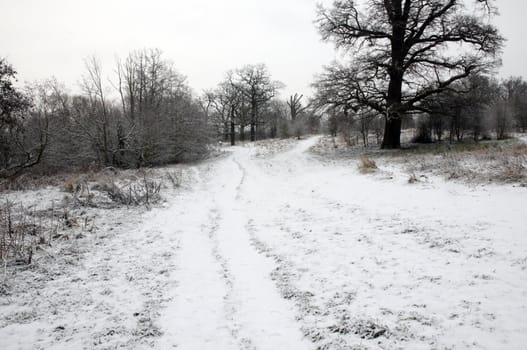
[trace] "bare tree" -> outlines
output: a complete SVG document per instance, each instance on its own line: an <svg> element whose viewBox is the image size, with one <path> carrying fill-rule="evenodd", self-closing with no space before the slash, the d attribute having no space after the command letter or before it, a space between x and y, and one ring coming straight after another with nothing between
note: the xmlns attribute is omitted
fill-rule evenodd
<svg viewBox="0 0 527 350"><path fill-rule="evenodd" d="M198 150L203 151L200 142L207 143L208 133L207 122L209 106L204 110L199 100L194 99L186 82L186 78L175 70L171 62L163 59L161 51L156 49L134 51L123 61L118 61L117 68L118 81L116 87L119 93L124 117L121 126L122 130L118 134L120 149L126 152L126 162L131 163L136 166L164 163L177 160Z"/></svg>
<svg viewBox="0 0 527 350"><path fill-rule="evenodd" d="M113 102L104 81L102 67L96 57L90 57L85 60L86 71L81 80L81 94L71 95L54 79L29 85L25 94L14 88L13 83L16 72L4 60L0 60L0 176L12 176L38 164L36 171L49 173L77 167L100 167L107 166L134 167L155 165L201 158L208 153L210 140L210 118L214 109L211 97L206 100L195 99L184 76L177 72L170 61L164 59L160 51L153 49L133 52L123 61L117 60L117 82L112 84L119 94L120 100Z"/></svg>
<svg viewBox="0 0 527 350"><path fill-rule="evenodd" d="M293 128L292 122L289 118L290 109L287 101L274 98L269 104L264 113L264 117L267 122L269 131L269 135L271 138L280 137L285 138L291 136L294 131L294 126Z"/></svg>
<svg viewBox="0 0 527 350"><path fill-rule="evenodd" d="M220 124L221 124L225 141L230 140L231 145L235 145L236 139L236 125L240 125L240 134L243 135L243 129L242 125L245 125L243 119L239 110L243 103L243 97L235 78L233 70L226 73L225 79L218 85L215 94L214 104L218 119Z"/></svg>
<svg viewBox="0 0 527 350"><path fill-rule="evenodd" d="M248 65L237 70L236 71L237 80L236 83L239 89L249 104L251 113L250 116L250 141L256 141L256 129L259 121L259 117L264 105L270 101L274 97L279 89L283 87L283 84L277 81L272 80L267 68L264 64L260 64L256 65Z"/></svg>
<svg viewBox="0 0 527 350"><path fill-rule="evenodd" d="M41 160L48 144L48 117L47 113L39 114L37 110L31 112L32 102L29 94L25 94L19 90L15 88L13 84L16 80L16 72L12 66L4 59L0 59L0 177L13 177L19 174L25 169L32 167L40 163Z"/></svg>
<svg viewBox="0 0 527 350"><path fill-rule="evenodd" d="M505 95L504 97L509 105L510 110L518 131L525 132L527 131L527 82L524 81L522 77L510 77L502 82Z"/></svg>
<svg viewBox="0 0 527 350"><path fill-rule="evenodd" d="M500 87L496 81L486 76L476 74L451 84L451 88L434 98L423 101L422 107L428 111L428 114L423 116L418 122L420 126L420 131L429 135L420 135L417 139L432 141L434 135L438 141L441 141L444 134L448 133L448 138L450 142L457 141L462 141L467 134L472 133L472 137L476 142L487 130L487 121L485 120L488 113L488 109L493 106L499 97L500 93Z"/></svg>
<svg viewBox="0 0 527 350"><path fill-rule="evenodd" d="M298 93L293 94L295 95L290 96L288 102L287 100L287 105L289 106L291 118L294 122L296 120L299 115L305 111L308 107L307 105L305 106L304 107L301 101L303 97L303 95L299 95Z"/></svg>
<svg viewBox="0 0 527 350"><path fill-rule="evenodd" d="M86 74L82 77L81 84L83 90L94 110L92 114L92 120L90 124L95 125L96 135L93 136L97 137L96 143L100 145L101 162L106 166L111 165L112 161L110 146L110 126L109 113L105 93L105 89L102 82L102 68L98 59L94 56L89 56L85 61Z"/></svg>
<svg viewBox="0 0 527 350"><path fill-rule="evenodd" d="M493 105L491 109L493 126L496 134L496 139L501 140L507 138L508 132L511 128L512 124L512 120L511 105L505 100L499 100Z"/></svg>
<svg viewBox="0 0 527 350"><path fill-rule="evenodd" d="M320 89L327 89L333 92L320 94L329 102L374 110L385 116L385 127L382 148L400 148L401 119L405 114L424 110L422 102L452 87L454 82L476 73L484 71L496 64L498 54L503 41L496 28L491 25L488 20L494 12L491 1L476 0L474 12L470 12L461 0L368 0L363 7L353 0L337 0L329 10L320 6L317 21L318 28L324 40L334 42L338 48L343 48L354 55L349 64L334 63L320 76L316 86Z"/></svg>

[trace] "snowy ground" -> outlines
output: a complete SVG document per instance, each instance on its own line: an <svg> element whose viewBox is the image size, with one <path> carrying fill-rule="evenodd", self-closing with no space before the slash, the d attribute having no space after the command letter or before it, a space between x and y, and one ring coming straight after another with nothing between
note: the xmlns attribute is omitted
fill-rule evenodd
<svg viewBox="0 0 527 350"><path fill-rule="evenodd" d="M229 154L217 160L190 167L186 187L166 193L166 204L151 210L121 208L96 212L97 230L58 246L50 255L42 253L31 267L21 268L0 293L0 349L112 349L116 348L205 349L523 349L527 343L527 188L504 185L465 185L431 177L410 185L406 174L393 165L366 175L360 174L353 160L322 161L307 151L318 141L316 137L296 142L266 143L228 148ZM51 188L43 196L58 196ZM26 202L37 195L21 195Z"/></svg>

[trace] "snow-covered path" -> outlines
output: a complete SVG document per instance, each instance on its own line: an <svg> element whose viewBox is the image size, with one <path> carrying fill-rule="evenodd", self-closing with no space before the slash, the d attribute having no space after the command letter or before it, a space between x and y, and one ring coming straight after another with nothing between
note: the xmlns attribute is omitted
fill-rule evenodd
<svg viewBox="0 0 527 350"><path fill-rule="evenodd" d="M50 281L39 280L40 266L20 274L20 281L38 280L24 284L18 295L0 296L0 349L134 349L233 350L456 349L522 349L527 342L527 188L507 186L469 186L433 178L411 185L400 171L384 164L376 174L360 175L354 162L320 160L306 151L318 141L316 137L282 144L258 143L228 148L224 158L189 167L194 182L168 196L166 206L146 212L119 210L101 222L97 237L88 237L73 246L78 255L69 254L47 262L46 268L56 272Z"/></svg>
<svg viewBox="0 0 527 350"><path fill-rule="evenodd" d="M173 290L173 302L168 305L161 318L164 334L159 343L162 348L176 347L189 350L222 349L309 349L313 346L304 339L294 318L293 304L282 299L270 276L274 266L272 260L260 254L252 244L245 226L248 219L245 209L240 201L241 189L244 184L246 168L251 161L249 151L238 147L233 154L218 166L203 188L195 192L185 199L185 210L174 217L179 225L190 228L181 232L181 249L174 278L180 285Z"/></svg>
<svg viewBox="0 0 527 350"><path fill-rule="evenodd" d="M435 177L415 185L408 184L408 178L389 166L373 175L360 175L354 163L338 162L322 162L303 152L313 143L312 139L302 142L291 151L254 161L248 171L245 194L247 211L251 213L250 230L261 251L273 256L279 266L274 278L284 294L295 301L304 333L324 349L340 349L349 346L371 349L521 349L527 342L527 191L523 188L508 186L473 186L450 182Z"/></svg>
<svg viewBox="0 0 527 350"><path fill-rule="evenodd" d="M178 265L182 271L174 278L179 281L194 280L194 284L174 290L174 300L161 322L166 329L161 345L180 344L183 349L223 348L228 349L339 349L352 346L376 349L408 348L515 349L526 341L527 318L523 312L527 303L521 301L527 294L527 247L525 207L526 195L522 189L502 186L474 187L432 179L425 183L409 185L406 178L388 170L372 176L358 174L354 164L322 163L305 152L318 140L310 137L274 154L257 145L231 148L232 154L215 167L209 181L204 186L205 196L194 192L200 199L189 200L202 208L207 203L208 219L198 238L192 230L182 238L191 242L187 248L183 245ZM205 276L197 282L193 276Z"/></svg>

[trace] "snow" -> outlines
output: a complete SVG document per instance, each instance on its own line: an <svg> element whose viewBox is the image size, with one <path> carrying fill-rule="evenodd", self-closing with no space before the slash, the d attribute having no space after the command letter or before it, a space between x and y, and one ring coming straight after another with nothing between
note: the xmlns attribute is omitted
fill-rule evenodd
<svg viewBox="0 0 527 350"><path fill-rule="evenodd" d="M173 302L168 305L161 317L164 333L159 344L163 349L174 345L186 349L234 349L247 348L266 349L289 348L294 349L309 348L309 344L302 336L294 320L294 313L291 305L281 298L269 276L273 268L272 261L260 255L252 245L244 226L247 220L242 206L238 203L239 192L245 179L243 164L250 162L247 151L239 148L234 155L219 165L208 184L183 200L189 204L178 216L178 225L191 228L181 232L181 248L177 271L174 276L180 285L174 291Z"/></svg>
<svg viewBox="0 0 527 350"><path fill-rule="evenodd" d="M184 349L521 349L527 342L527 188L506 185L468 185L431 176L412 185L398 164L378 164L380 169L372 174L360 174L353 159L325 161L308 151L319 141L317 136L298 141L260 142L228 148L224 157L188 167L184 188L166 190L164 205L150 209L90 209L97 217L97 232L50 248L50 254L39 257L33 267L17 271L6 294L0 294L0 349L138 348ZM35 197L42 203L62 196L58 190L50 188L38 192L40 197L28 192L8 196L22 198L27 207Z"/></svg>

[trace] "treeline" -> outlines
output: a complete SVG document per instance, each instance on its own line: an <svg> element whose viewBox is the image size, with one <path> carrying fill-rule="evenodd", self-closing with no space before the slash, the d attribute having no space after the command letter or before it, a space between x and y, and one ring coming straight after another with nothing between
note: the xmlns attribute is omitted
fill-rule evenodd
<svg viewBox="0 0 527 350"><path fill-rule="evenodd" d="M289 102L279 100L277 96L283 84L273 81L265 65L252 65L228 72L225 79L216 89L197 96L193 93L186 80L157 49L134 51L123 59L119 59L113 68L114 78L108 80L99 61L94 56L85 60L85 71L80 80L80 93L70 94L66 87L55 79L30 84L21 89L14 86L17 71L4 59L0 60L0 177L14 177L29 169L41 173L52 173L73 168L142 167L199 159L207 155L212 145L219 140L231 141L282 136L298 135L306 129L299 121L310 119L315 128L318 118L309 119L307 107L302 104L302 96L292 96Z"/></svg>
<svg viewBox="0 0 527 350"><path fill-rule="evenodd" d="M21 92L12 87L16 72L5 60L1 60L2 82L0 132L0 176L5 177L15 176L28 168L37 166L40 171L53 172L74 167L137 167L154 165L196 158L206 153L210 136L206 116L182 75L175 70L171 62L163 59L159 50L143 50L132 53L116 66L117 77L108 88L100 63L93 57L85 61L86 71L81 80L81 94L69 94L64 85L53 79L29 85ZM119 99L109 97L113 94Z"/></svg>
<svg viewBox="0 0 527 350"><path fill-rule="evenodd" d="M233 146L237 140L243 141L248 140L253 141L257 139L281 137L300 136L306 132L313 132L318 130L320 118L307 102L303 101L303 95L295 94L284 101L277 97L278 91L285 86L280 82L273 80L265 65L248 65L241 68L227 72L223 81L219 83L217 88L205 94L207 110L213 121L216 132L226 142L230 142Z"/></svg>
<svg viewBox="0 0 527 350"><path fill-rule="evenodd" d="M491 139L506 139L514 132L527 132L527 83L522 77L512 77L500 81L495 77L483 75L473 75L452 85L449 89L427 100L419 106L420 111L404 115L402 120L403 129L414 129L414 135L412 141L418 143L425 143L445 141L454 142L469 140L477 141ZM359 142L365 145L372 143L380 144L383 136L385 115L374 112L370 110L354 109L345 104L329 103L330 98L339 99L338 93L319 82L315 83L316 94L312 104L324 107L327 115L327 132L336 136L338 132L349 144L355 144Z"/></svg>
<svg viewBox="0 0 527 350"><path fill-rule="evenodd" d="M520 77L513 77L500 81L495 78L481 75L475 75L456 84L452 90L448 90L434 99L426 102L423 107L427 112L423 115L413 118L417 123L417 132L413 141L426 142L441 141L446 138L449 142L462 141L469 138L475 141L494 138L500 140L509 137L513 131L527 133L527 83Z"/></svg>

